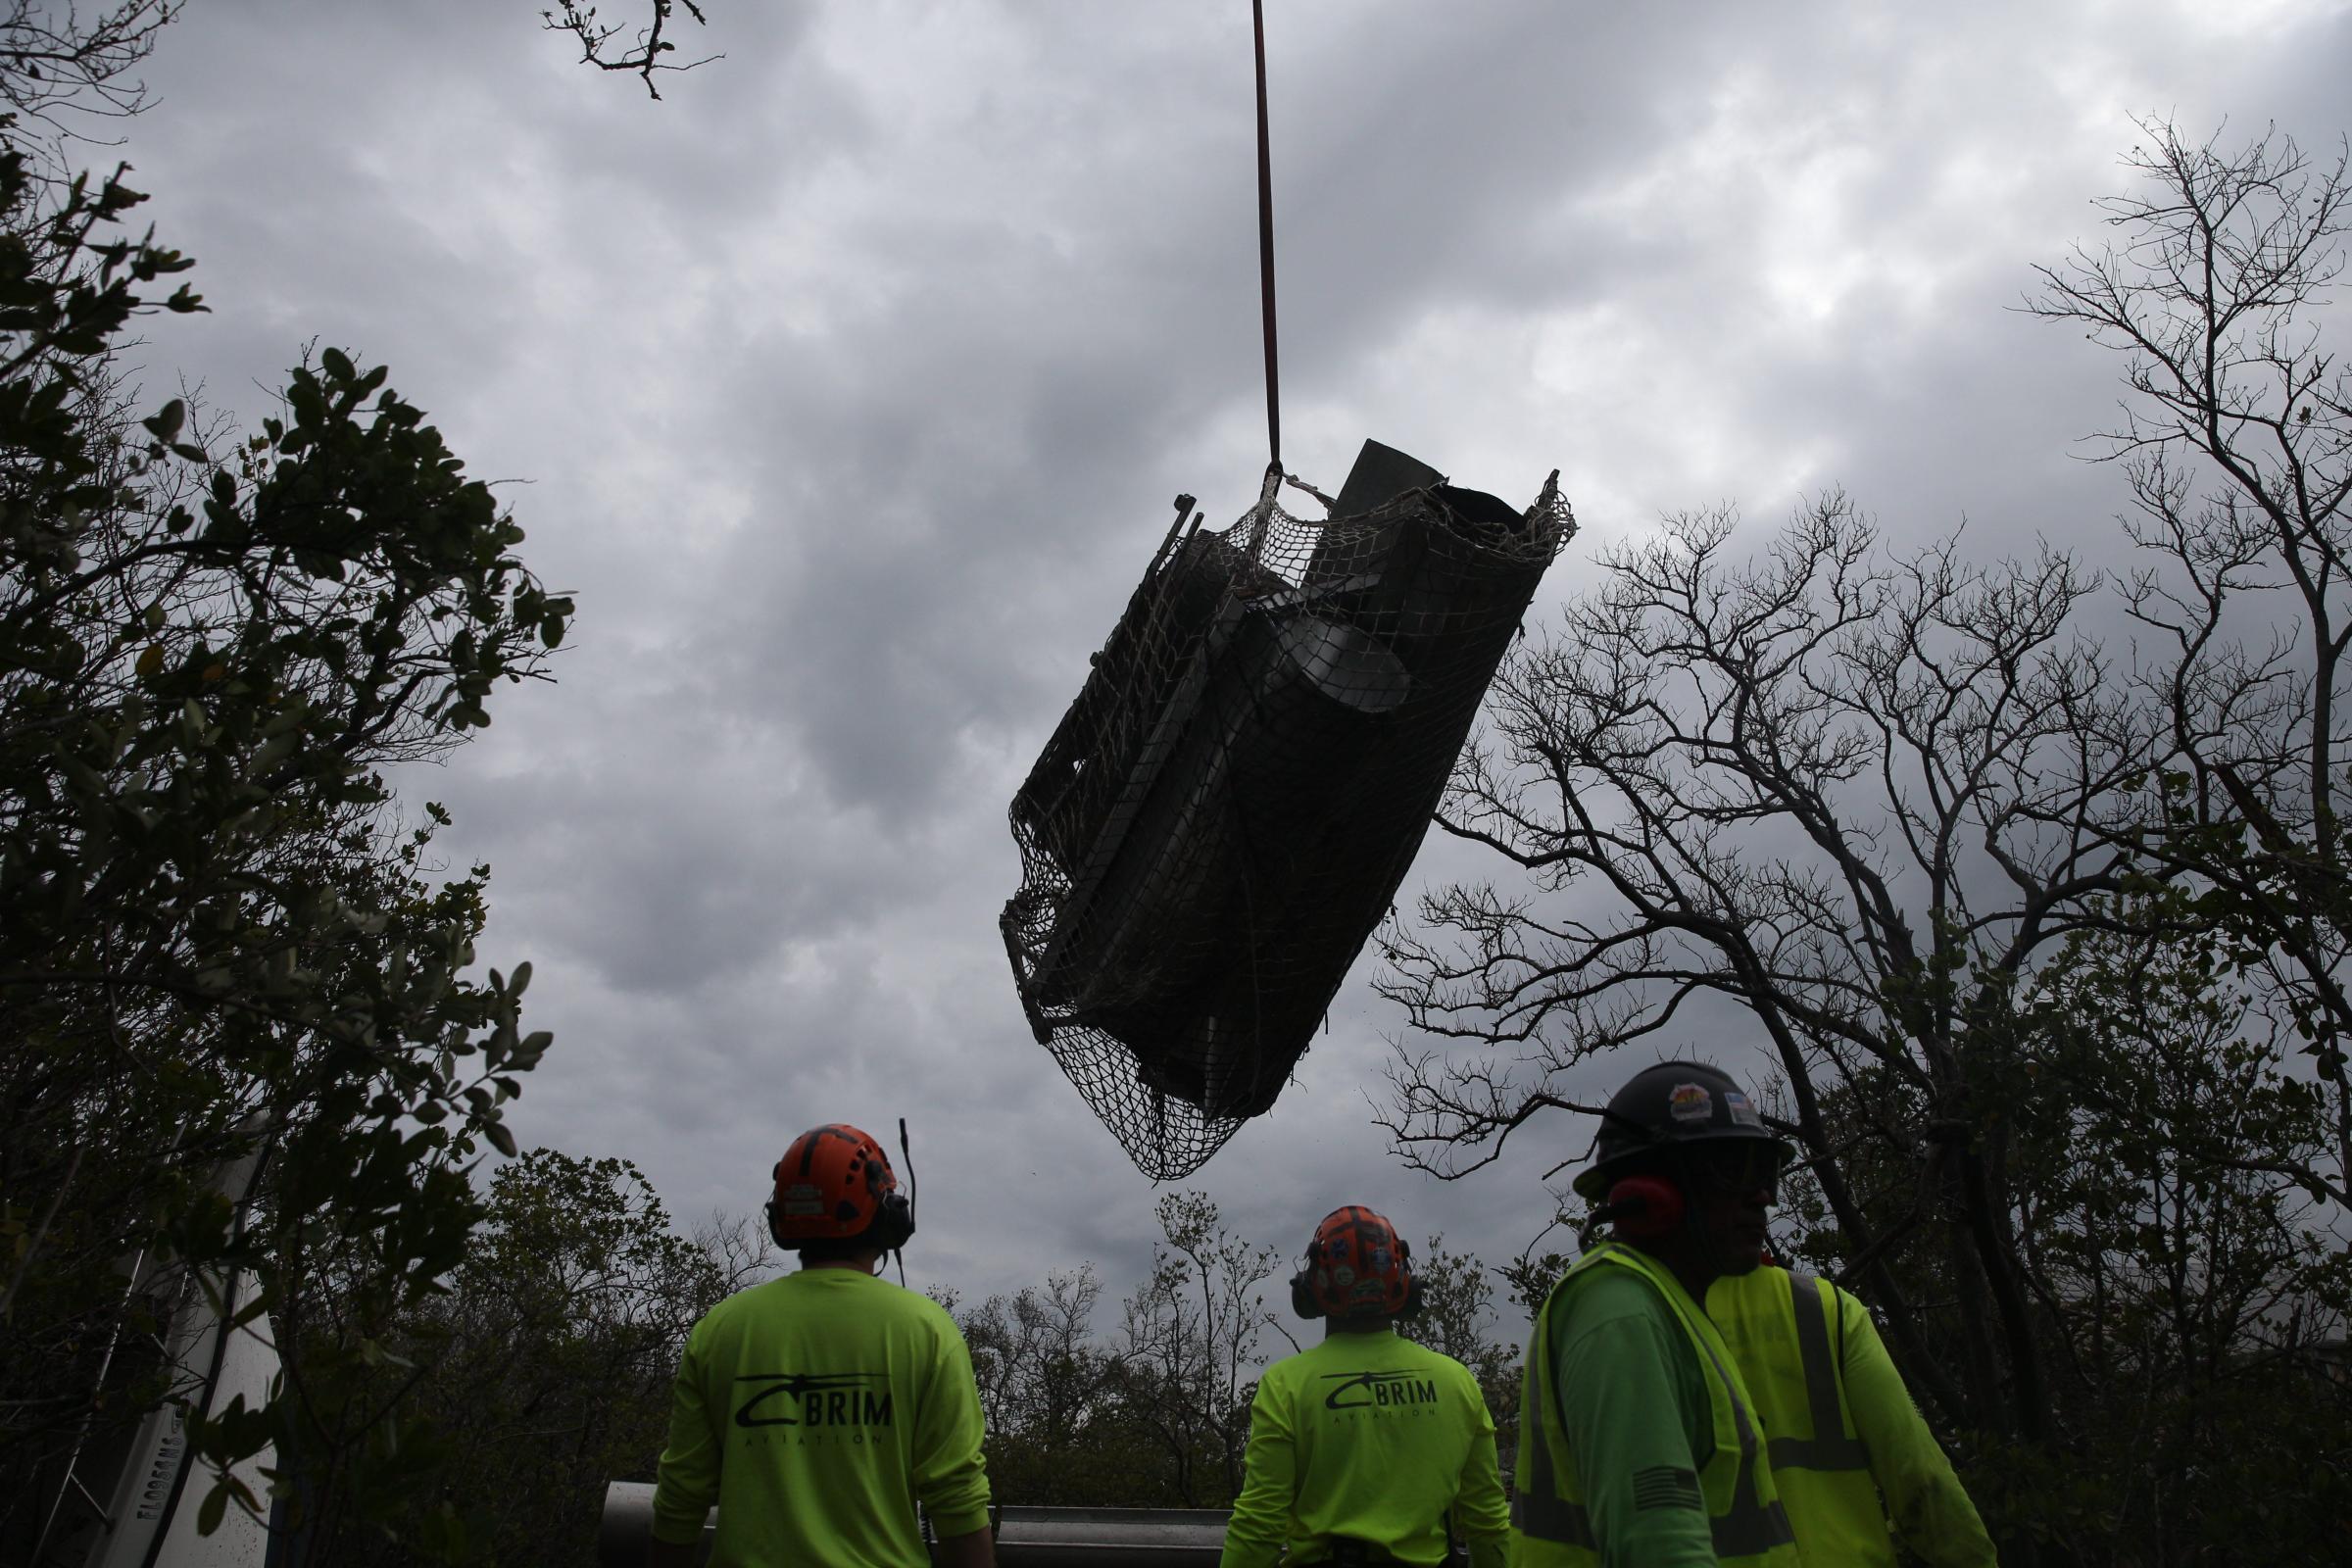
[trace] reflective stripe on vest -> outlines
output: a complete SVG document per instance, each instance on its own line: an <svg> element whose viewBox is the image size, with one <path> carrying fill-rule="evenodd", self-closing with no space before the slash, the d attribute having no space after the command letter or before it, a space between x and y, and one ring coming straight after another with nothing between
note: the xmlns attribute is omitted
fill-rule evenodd
<svg viewBox="0 0 2352 1568"><path fill-rule="evenodd" d="M1794 1542L1793 1532L1780 1501L1760 1502L1756 1483L1757 1430L1729 1369L1699 1335L1694 1334L1669 1301L1669 1312L1713 1371L1732 1411L1740 1448L1728 1511L1708 1518L1713 1547L1719 1558L1759 1555ZM1511 1505L1511 1525L1525 1536L1592 1550L1598 1549L1588 1510L1582 1503L1558 1496L1553 1489L1554 1468L1544 1433L1544 1411L1536 1408L1522 1416L1523 1441L1532 1444L1530 1481L1516 1490ZM1544 1312L1538 1312L1529 1357L1549 1354ZM1556 1404L1547 1359L1543 1391Z"/></svg>
<svg viewBox="0 0 2352 1568"><path fill-rule="evenodd" d="M1769 1504L1759 1502L1755 1478L1756 1429L1729 1370L1702 1338L1688 1335L1707 1358L1729 1398L1740 1446L1730 1508L1723 1517L1709 1519L1717 1556L1742 1556L1762 1553L1779 1544L1794 1542L1794 1534L1778 1499Z"/></svg>
<svg viewBox="0 0 2352 1568"><path fill-rule="evenodd" d="M1868 1452L1859 1439L1846 1437L1840 1395L1842 1373L1834 1354L1826 1315L1836 1308L1834 1296L1825 1297L1814 1276L1788 1271L1799 1357L1804 1379L1813 1439L1776 1438L1769 1443L1769 1457L1775 1469L1799 1468L1822 1472L1869 1470Z"/></svg>
<svg viewBox="0 0 2352 1568"><path fill-rule="evenodd" d="M1522 1416L1522 1441L1531 1443L1531 1475L1528 1483L1516 1489L1509 1507L1512 1527L1527 1536L1596 1550L1588 1512L1582 1504L1559 1497L1553 1491L1553 1467L1541 1410L1528 1410ZM1549 1354L1544 1336L1543 1315L1539 1310L1531 1354ZM1544 1381L1545 1393L1556 1400L1547 1376Z"/></svg>

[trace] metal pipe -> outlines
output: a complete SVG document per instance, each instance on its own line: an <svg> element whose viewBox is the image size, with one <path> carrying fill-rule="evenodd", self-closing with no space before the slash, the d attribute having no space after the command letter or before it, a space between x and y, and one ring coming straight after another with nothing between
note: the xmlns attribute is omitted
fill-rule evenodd
<svg viewBox="0 0 2352 1568"><path fill-rule="evenodd" d="M1210 1568L1220 1556L1228 1514L1226 1510L1038 1507L1014 1507L997 1509L996 1556L1001 1568ZM649 1483L612 1482L608 1487L598 1544L599 1568L641 1568L650 1539L654 1487ZM714 1533L714 1521L706 1520L703 1554L707 1557Z"/></svg>

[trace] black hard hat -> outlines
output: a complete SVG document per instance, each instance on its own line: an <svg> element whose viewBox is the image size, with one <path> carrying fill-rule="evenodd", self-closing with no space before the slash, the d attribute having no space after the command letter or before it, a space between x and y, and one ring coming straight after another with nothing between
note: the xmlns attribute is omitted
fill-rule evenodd
<svg viewBox="0 0 2352 1568"><path fill-rule="evenodd" d="M1773 1146L1785 1166L1793 1151L1767 1128L1751 1100L1729 1075L1714 1067L1694 1062L1665 1062L1643 1069L1625 1084L1608 1102L1596 1143L1593 1163L1573 1181L1575 1193L1594 1202L1602 1200L1616 1177L1641 1158L1666 1149L1723 1141L1761 1141Z"/></svg>

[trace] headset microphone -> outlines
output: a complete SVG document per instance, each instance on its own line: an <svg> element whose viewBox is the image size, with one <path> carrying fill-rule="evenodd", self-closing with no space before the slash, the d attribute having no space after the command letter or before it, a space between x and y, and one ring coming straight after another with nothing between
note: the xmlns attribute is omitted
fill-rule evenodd
<svg viewBox="0 0 2352 1568"><path fill-rule="evenodd" d="M903 1116L898 1119L899 1139L907 1178L904 1234L892 1249L901 1278L902 1288L906 1287L903 1251L905 1241L911 1238L915 1228L915 1202L918 1193L916 1175L911 1159L906 1121Z"/></svg>

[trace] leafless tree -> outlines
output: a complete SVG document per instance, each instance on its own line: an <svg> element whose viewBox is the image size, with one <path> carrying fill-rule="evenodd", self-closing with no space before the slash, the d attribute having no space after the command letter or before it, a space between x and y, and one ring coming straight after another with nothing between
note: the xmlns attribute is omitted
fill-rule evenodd
<svg viewBox="0 0 2352 1568"><path fill-rule="evenodd" d="M1102 1289L1091 1263L1049 1274L1044 1288L1026 1287L1010 1298L997 1296L958 1319L971 1352L990 1434L1019 1438L1052 1452L1063 1452L1097 1412L1111 1370L1111 1359L1090 1342L1092 1317Z"/></svg>
<svg viewBox="0 0 2352 1568"><path fill-rule="evenodd" d="M1728 513L1684 516L1603 561L1604 584L1498 677L1486 731L1464 756L1440 824L1522 867L1528 887L1449 886L1423 899L1418 923L1388 930L1385 993L1404 1004L1416 1031L1456 1048L1399 1054L1393 1135L1414 1164L1451 1175L1495 1157L1511 1133L1546 1107L1589 1109L1564 1088L1572 1068L1625 1047L1674 1047L1710 1021L1708 1003L1736 1003L1772 1052L1789 1087L1795 1133L1817 1159L1824 1195L1880 1294L1903 1299L1884 1249L1934 1214L1951 1213L1954 1277L1980 1363L1965 1387L1920 1353L1937 1398L1982 1423L2005 1403L2021 1431L2041 1419L2022 1288L2005 1267L2003 1194L1965 1128L1978 1017L2044 948L2083 921L2121 875L2118 852L2086 825L2146 764L2132 714L2107 698L2106 659L2070 621L2097 581L2060 554L1975 567L1950 539L1907 555L1890 553L1843 496L1830 494L1803 511L1757 561L1734 561ZM1904 1097L1920 1114L1845 1132L1824 1111L1824 1095L1867 1084ZM1901 1153L1908 1195L1855 1190L1840 1135L1891 1143ZM2022 1386L2003 1392L1992 1337L2008 1338Z"/></svg>
<svg viewBox="0 0 2352 1568"><path fill-rule="evenodd" d="M148 91L144 80L129 74L152 54L159 32L178 16L185 0L112 0L86 7L65 0L6 0L0 7L0 98L19 122L18 138L33 137L51 152L54 174L66 172L63 142L80 137L94 122L130 118L146 106Z"/></svg>
<svg viewBox="0 0 2352 1568"><path fill-rule="evenodd" d="M2139 560L2123 585L2129 612L2154 643L2153 656L2131 673L2140 697L2163 720L2170 811L2132 842L2163 869L2214 890L2220 910L2263 956L2311 1041L2311 1054L2337 1097L2336 1172L2301 1171L2344 1203L2352 1148L2345 1056L2352 1012L2342 974L2352 935L2352 866L2342 826L2352 780L2343 763L2352 709L2352 375L2324 346L2316 315L2339 281L2352 201L2344 148L2319 165L2276 129L2238 149L2184 140L2172 125L2150 121L2128 161L2147 187L2100 204L2114 240L2038 270L2042 287L2026 308L2127 356L2124 420L2095 443L2125 473L2132 507L2122 522Z"/></svg>
<svg viewBox="0 0 2352 1568"><path fill-rule="evenodd" d="M1875 1301L1907 1374L1948 1430L2020 1440L2034 1453L2084 1435L2052 1384L2093 1389L2121 1363L2082 1375L2078 1292L2120 1276L2054 1262L2052 1216L2142 1239L2176 1275L2159 1298L2268 1324L2325 1286L2281 1260L2345 1223L2345 886L2340 801L2345 655L2352 642L2343 517L2352 437L2345 377L2310 321L2340 265L2345 164L2317 170L2277 135L2230 155L2155 126L2132 163L2154 188L2105 205L2124 242L2046 270L2033 309L2132 353L2125 425L2105 445L2129 477L2135 568L2111 577L2046 546L2030 559L1971 562L1957 537L1896 550L1838 493L1809 502L1758 555L1735 554L1730 511L1682 515L1602 559L1600 584L1507 662L1439 815L1444 830L1500 856L1507 880L1443 886L1384 931L1383 992L1405 1008L1388 1126L1408 1162L1449 1177L1487 1162L1543 1111L1596 1111L1582 1066L1625 1052L1617 1077L1656 1055L1744 1035L1777 1066L1783 1126L1804 1149L1798 1239ZM2165 1049L2233 1068L2181 1076L2225 1110L2258 1096L2277 1115L2229 1118L2242 1144L2190 1136L2195 1117L2167 1111L2161 1152L2133 1143L2093 1201L2046 1202L2066 1149L2092 1149L2093 1111L2144 1052L2133 1013L2175 1025ZM2283 1244L2230 1252L2274 1270L2248 1294L2207 1290L2224 1249L2216 1215L2250 1200ZM2279 1030L2301 1028L2326 1098L2300 1091ZM2176 988L2169 1012L2120 977L2129 954ZM2265 1338L2197 1338L2217 1366ZM2069 1029L2094 1002L2112 1012L2097 1030ZM2118 620L2144 633L2121 644L2100 632Z"/></svg>
<svg viewBox="0 0 2352 1568"><path fill-rule="evenodd" d="M1276 1271L1277 1252L1250 1244L1224 1228L1215 1203L1198 1192L1165 1194L1156 1209L1165 1240L1154 1247L1152 1273L1124 1303L1117 1376L1124 1411L1148 1427L1175 1466L1176 1490L1187 1506L1200 1506L1210 1492L1199 1470L1204 1461L1217 1467L1212 1481L1227 1499L1239 1491L1250 1404L1269 1330L1296 1350L1297 1343L1264 1303L1263 1284Z"/></svg>
<svg viewBox="0 0 2352 1568"><path fill-rule="evenodd" d="M631 23L605 23L596 5L577 0L559 0L556 8L541 13L545 29L571 34L581 47L581 63L606 71L638 74L653 99L661 98L655 78L657 72L685 72L724 57L716 54L688 61L673 60L677 45L665 34L681 9L698 26L707 24L703 7L694 0L646 0L651 12L645 24L632 30Z"/></svg>

